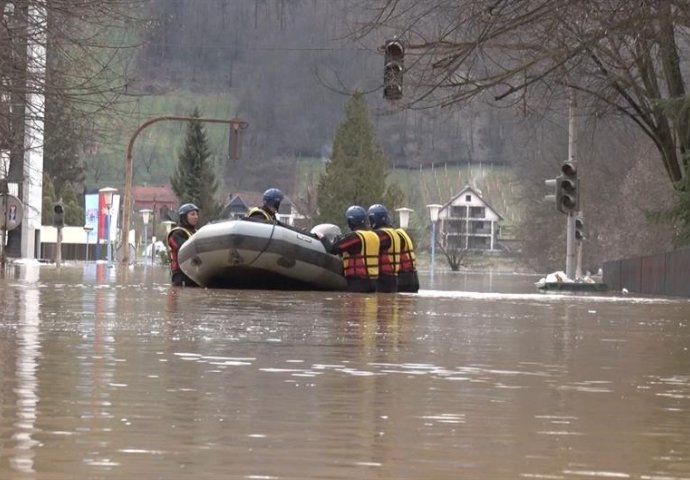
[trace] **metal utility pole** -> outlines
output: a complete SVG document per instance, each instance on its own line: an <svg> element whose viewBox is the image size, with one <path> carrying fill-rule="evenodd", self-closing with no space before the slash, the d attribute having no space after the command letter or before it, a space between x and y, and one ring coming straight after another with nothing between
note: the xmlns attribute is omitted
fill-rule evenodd
<svg viewBox="0 0 690 480"><path fill-rule="evenodd" d="M63 238L64 216L65 212L62 198L60 198L58 202L53 206L54 225L57 231L56 247L55 254L55 262L57 267L60 268L62 260L62 244Z"/></svg>
<svg viewBox="0 0 690 480"><path fill-rule="evenodd" d="M129 264L129 250L128 243L130 216L130 211L132 207L133 160L133 146L137 137L144 129L153 124L162 121L197 121L207 123L216 123L227 124L231 126L231 136L234 135L237 140L235 144L235 152L239 152L239 130L247 128L249 124L237 117L230 119L219 119L199 117L179 116L162 116L152 118L146 121L139 126L132 135L128 144L125 162L125 183L124 196L122 206L123 212L122 223L123 233L122 264Z"/></svg>
<svg viewBox="0 0 690 480"><path fill-rule="evenodd" d="M567 213L566 236L566 276L570 279L575 279L576 254L575 241L575 220L578 212L570 211ZM576 112L577 104L574 89L568 88L569 113L568 132L568 160L571 164L576 165L577 153L577 135Z"/></svg>
<svg viewBox="0 0 690 480"><path fill-rule="evenodd" d="M582 268L582 241L578 239L577 243L576 252L576 259L575 278L581 278L583 277Z"/></svg>
<svg viewBox="0 0 690 480"><path fill-rule="evenodd" d="M0 184L2 190L0 193L0 199L3 199L0 203L2 207L2 225L0 242L0 267L2 270L3 276L6 263L6 247L7 235L8 213L8 203L6 200L8 197L6 180L3 180Z"/></svg>

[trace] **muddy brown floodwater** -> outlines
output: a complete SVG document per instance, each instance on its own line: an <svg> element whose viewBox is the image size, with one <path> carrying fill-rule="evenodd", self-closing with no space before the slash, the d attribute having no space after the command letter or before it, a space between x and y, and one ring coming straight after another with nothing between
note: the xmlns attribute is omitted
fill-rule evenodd
<svg viewBox="0 0 690 480"><path fill-rule="evenodd" d="M690 303L685 299L536 293L535 277L492 274L462 275L436 274L433 283L424 275L420 294L374 295L340 293L185 289L171 288L163 267L136 268L125 272L95 265L11 267L0 286L0 479L256 479L615 479L690 480Z"/></svg>

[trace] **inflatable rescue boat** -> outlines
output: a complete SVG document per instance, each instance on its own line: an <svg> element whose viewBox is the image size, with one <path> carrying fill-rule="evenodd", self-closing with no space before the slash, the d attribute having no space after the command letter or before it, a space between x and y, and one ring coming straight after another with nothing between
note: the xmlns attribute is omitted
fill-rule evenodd
<svg viewBox="0 0 690 480"><path fill-rule="evenodd" d="M332 238L339 233L338 227L331 225L316 226L310 234L283 226L244 220L230 220L203 226L181 246L178 256L180 266L184 273L202 287L213 288L279 289L292 290L345 290L347 286L340 257L328 253L313 231Z"/></svg>

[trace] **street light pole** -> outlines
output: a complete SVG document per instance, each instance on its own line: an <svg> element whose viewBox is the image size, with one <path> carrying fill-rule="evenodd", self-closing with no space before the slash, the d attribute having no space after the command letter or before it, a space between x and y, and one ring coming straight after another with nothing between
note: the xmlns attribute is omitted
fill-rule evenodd
<svg viewBox="0 0 690 480"><path fill-rule="evenodd" d="M436 233L436 224L438 220L439 216L439 212L443 205L437 204L429 204L427 206L432 226L431 235L431 261L430 270L431 282L433 283L434 278L435 262L435 255Z"/></svg>
<svg viewBox="0 0 690 480"><path fill-rule="evenodd" d="M170 256L170 252L167 239L172 229L173 225L175 225L175 222L168 220L161 222L164 224L166 233L166 237L164 243L165 248L169 259Z"/></svg>
<svg viewBox="0 0 690 480"><path fill-rule="evenodd" d="M168 115L151 118L142 123L135 131L130 138L128 143L125 160L125 180L124 195L122 204L123 208L122 224L125 232L129 232L130 211L129 211L132 200L133 176L133 149L134 143L137 137L144 129L153 124L162 121L184 121L182 122L194 121L207 123L226 124L230 126L231 130L231 138L235 138L235 144L237 148L231 156L235 156L239 155L239 131L247 128L249 123L237 117L230 119L222 119L199 117L177 116L172 116ZM127 264L129 260L128 248L123 249L122 263Z"/></svg>
<svg viewBox="0 0 690 480"><path fill-rule="evenodd" d="M112 261L112 249L110 232L111 218L111 204L106 202L106 211L107 209L106 218L106 228L107 256L107 267L110 268L113 266Z"/></svg>
<svg viewBox="0 0 690 480"><path fill-rule="evenodd" d="M112 259L112 249L110 232L111 226L111 209L113 200L113 196L117 189L110 187L105 187L100 189L99 188L99 193L103 194L106 207L106 231L107 253L107 267L110 268L113 266Z"/></svg>
<svg viewBox="0 0 690 480"><path fill-rule="evenodd" d="M148 257L146 253L148 234L147 230L150 216L153 211L150 209L143 209L139 211L141 212L144 229L144 251L143 255L144 265L148 264L147 263Z"/></svg>
<svg viewBox="0 0 690 480"><path fill-rule="evenodd" d="M151 225L152 223L151 253L150 264L153 265L155 264L156 246L157 241L156 232L156 201L154 196L154 205L152 211L152 220Z"/></svg>
<svg viewBox="0 0 690 480"><path fill-rule="evenodd" d="M402 207L395 210L399 213L399 224L400 228L407 229L409 224L409 219L410 215L414 210L406 207Z"/></svg>

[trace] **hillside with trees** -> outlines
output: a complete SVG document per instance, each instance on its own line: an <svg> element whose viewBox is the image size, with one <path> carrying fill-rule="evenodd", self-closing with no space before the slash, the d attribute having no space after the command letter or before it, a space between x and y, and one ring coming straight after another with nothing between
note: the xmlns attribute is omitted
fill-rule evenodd
<svg viewBox="0 0 690 480"><path fill-rule="evenodd" d="M181 89L201 93L221 93L236 100L236 112L251 122L244 147L246 157L266 165L287 157L321 157L330 153L334 132L345 102L355 90L366 93L381 143L394 167L416 167L421 164L441 163L464 164L481 163L510 164L510 157L505 149L505 127L500 127L502 112L474 106L466 110L398 111L383 101L380 90L383 59L375 44L367 46L352 40L346 13L353 3L344 1L284 0L231 1L199 0L192 2L152 0L149 4L151 18L156 19L146 31L143 47L137 59L138 71L133 86L139 91L161 95ZM236 165L235 172L226 172L226 183L233 183L233 176L240 175L251 182L257 173L251 167L258 162Z"/></svg>
<svg viewBox="0 0 690 480"><path fill-rule="evenodd" d="M523 238L526 256L541 270L562 261L563 217L541 199L547 192L543 179L554 177L567 156L568 89L578 90L579 155L584 211L587 227L586 264L596 266L606 259L667 248L682 234L687 189L675 181L685 170L686 150L683 70L688 56L687 38L669 32L686 32L687 11L680 0L669 2L673 14L641 4L634 9L626 9L627 2L595 2L584 10L581 2L491 1L429 2L428 16L420 9L427 2L356 0L149 0L138 4L140 21L131 25L140 48L128 51L129 59L117 71L126 88L119 92L115 115L110 110L91 123L76 120L79 141L53 134L49 147L65 168L50 166L54 176L66 171L75 182L83 175L89 187L122 181L122 162L128 137L143 120L158 115L185 115L197 106L202 116L228 118L237 115L250 123L242 138L242 159L230 161L227 128L208 126L209 161L220 181L219 192L280 187L297 202L315 210L317 181L334 155L334 144L347 100L358 90L366 101L375 134L394 179L402 181L406 203L414 206L422 223L424 202L442 201L455 186L441 171L459 172L457 190L468 184L483 186L489 203L507 206L510 222ZM145 131L135 144L135 183L166 184L175 171L178 153L184 144L185 130L182 124L162 124ZM404 97L395 104L382 99L383 42L397 35L407 46ZM62 114L59 102L46 113L54 124L70 125L75 115ZM491 165L513 170L508 181L502 174L491 180ZM77 154L81 163L69 165Z"/></svg>

